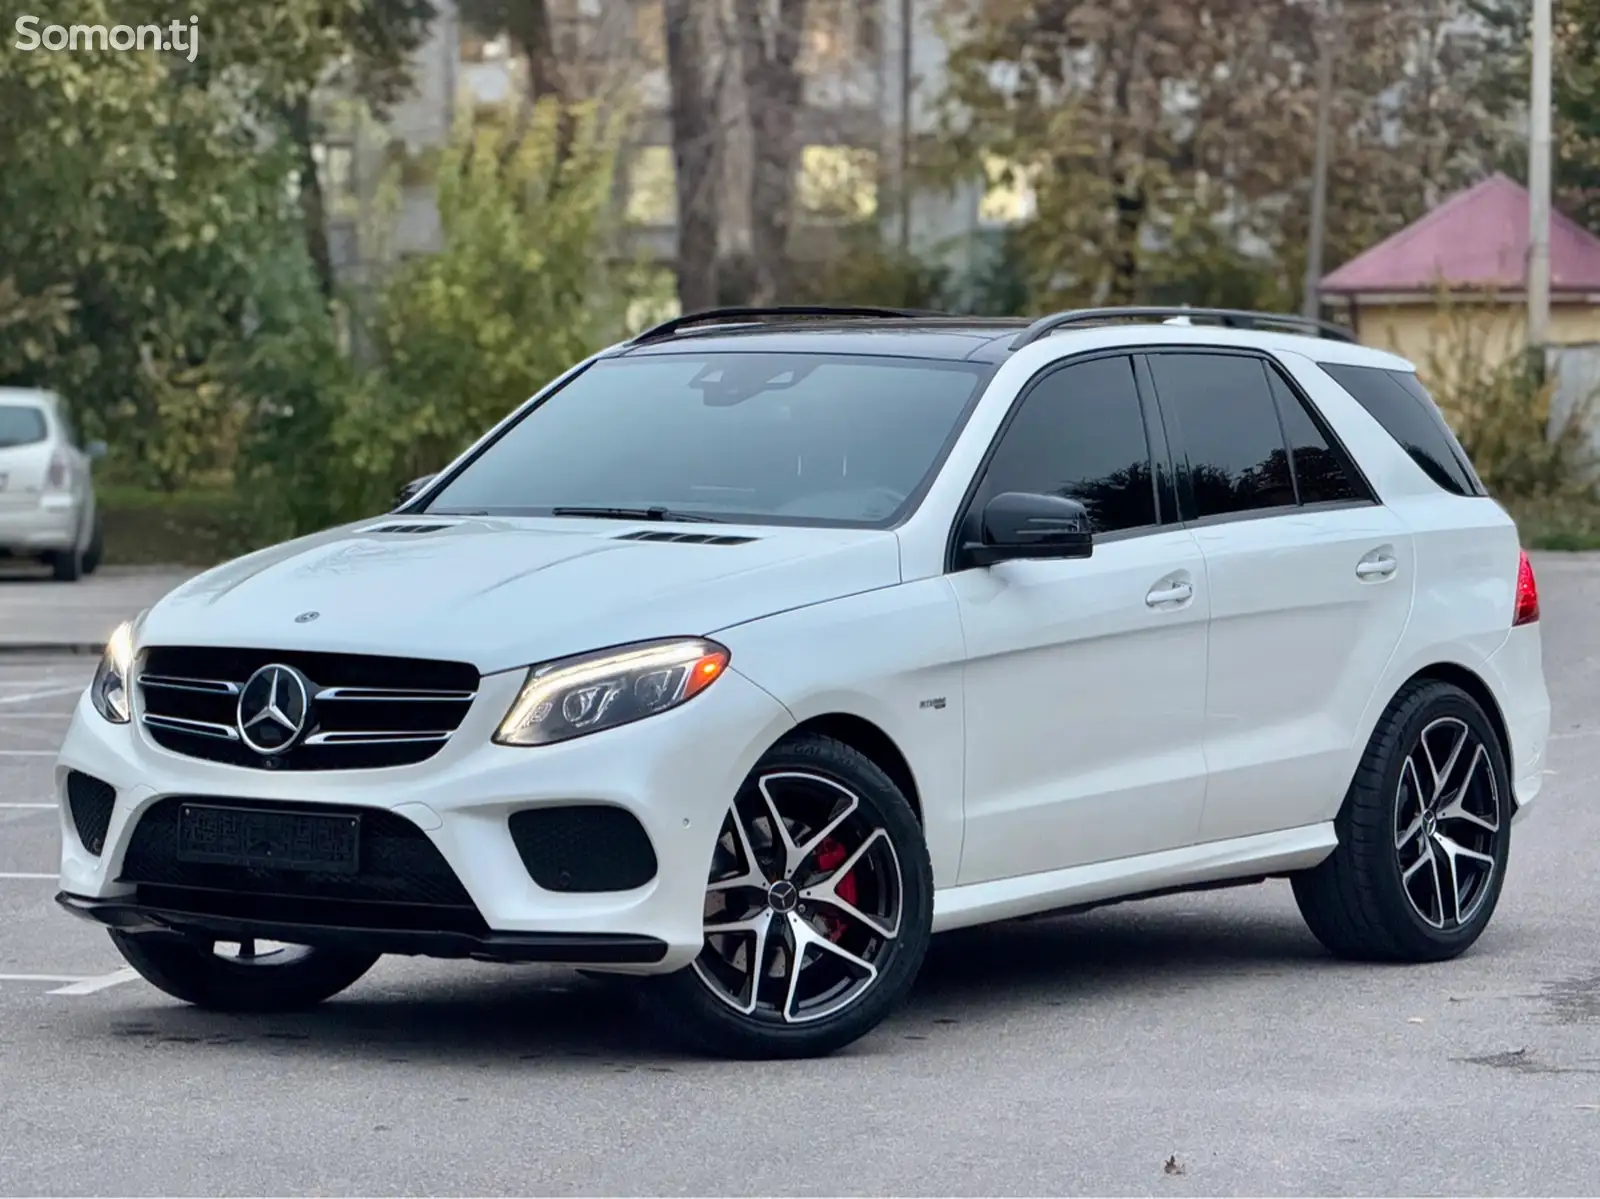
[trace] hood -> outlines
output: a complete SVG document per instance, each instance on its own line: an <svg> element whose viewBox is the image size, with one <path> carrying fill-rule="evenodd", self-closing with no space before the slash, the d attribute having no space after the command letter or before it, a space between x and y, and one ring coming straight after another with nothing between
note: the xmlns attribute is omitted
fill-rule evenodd
<svg viewBox="0 0 1600 1199"><path fill-rule="evenodd" d="M470 662L485 674L635 640L677 635L704 635L773 613L896 584L900 577L898 541L893 532L546 518L490 519L390 515L360 522L274 546L207 571L169 593L148 612L137 631L137 644L201 645L435 657ZM659 538L731 539L731 545Z"/></svg>

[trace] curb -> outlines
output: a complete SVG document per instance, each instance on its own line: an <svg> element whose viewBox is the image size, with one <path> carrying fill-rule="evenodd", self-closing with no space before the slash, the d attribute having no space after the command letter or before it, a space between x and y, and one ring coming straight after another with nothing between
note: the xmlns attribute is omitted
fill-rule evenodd
<svg viewBox="0 0 1600 1199"><path fill-rule="evenodd" d="M39 655L43 654L88 655L98 656L103 654L106 644L104 640L90 641L0 641L0 657L12 655Z"/></svg>

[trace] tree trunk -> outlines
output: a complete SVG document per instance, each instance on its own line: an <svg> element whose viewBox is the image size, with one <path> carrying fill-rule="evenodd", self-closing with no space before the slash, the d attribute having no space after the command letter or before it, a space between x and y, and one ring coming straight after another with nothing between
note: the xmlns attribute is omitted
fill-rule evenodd
<svg viewBox="0 0 1600 1199"><path fill-rule="evenodd" d="M706 68L710 57L704 0L663 0L665 21L677 211L676 232L676 274L679 302L685 313L717 306L717 266L720 207L718 200L719 134Z"/></svg>
<svg viewBox="0 0 1600 1199"><path fill-rule="evenodd" d="M802 100L803 84L798 61L806 20L807 0L777 0L775 22L765 20L763 0L735 0L734 11L754 147L751 182L751 238L756 278L752 303L775 304L788 298L790 279L789 237L794 201L796 119Z"/></svg>
<svg viewBox="0 0 1600 1199"><path fill-rule="evenodd" d="M291 103L286 114L288 130L295 148L299 177L299 200L307 247L324 299L331 303L335 293L335 282L328 235L326 203L314 154L314 134L309 95L304 95Z"/></svg>

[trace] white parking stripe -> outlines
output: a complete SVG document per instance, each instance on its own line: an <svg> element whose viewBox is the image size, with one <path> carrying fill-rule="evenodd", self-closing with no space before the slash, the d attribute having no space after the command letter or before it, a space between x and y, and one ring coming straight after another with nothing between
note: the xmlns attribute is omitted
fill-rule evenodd
<svg viewBox="0 0 1600 1199"><path fill-rule="evenodd" d="M0 749L0 756L19 757L56 757L59 751L55 750L28 750Z"/></svg>
<svg viewBox="0 0 1600 1199"><path fill-rule="evenodd" d="M0 975L0 982L31 982L67 984L79 983L86 980L86 976L76 975L30 974L6 973Z"/></svg>
<svg viewBox="0 0 1600 1199"><path fill-rule="evenodd" d="M128 966L106 975L75 981L65 986L54 989L48 994L57 995L75 996L92 994L121 984L133 981L139 977L136 971Z"/></svg>
<svg viewBox="0 0 1600 1199"><path fill-rule="evenodd" d="M32 803L18 803L0 802L0 809L9 810L25 809L30 810L52 810L57 808L57 804L48 802Z"/></svg>
<svg viewBox="0 0 1600 1199"><path fill-rule="evenodd" d="M59 874L8 872L0 872L0 880L54 880L58 878Z"/></svg>
<svg viewBox="0 0 1600 1199"><path fill-rule="evenodd" d="M84 689L81 684L67 687L60 687L18 695L12 695L0 697L0 704L12 704L28 702L39 699L78 693Z"/></svg>

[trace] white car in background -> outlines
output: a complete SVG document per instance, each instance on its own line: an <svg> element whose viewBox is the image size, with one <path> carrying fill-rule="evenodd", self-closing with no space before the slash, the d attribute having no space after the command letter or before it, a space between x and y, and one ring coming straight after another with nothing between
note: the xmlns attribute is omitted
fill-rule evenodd
<svg viewBox="0 0 1600 1199"><path fill-rule="evenodd" d="M92 479L92 463L107 452L104 442L94 441L82 446L61 398L48 390L0 388L0 562L7 558L35 559L50 567L57 581L74 581L98 568L103 552L103 532Z"/></svg>
<svg viewBox="0 0 1600 1199"><path fill-rule="evenodd" d="M676 319L575 365L392 512L263 550L199 575L117 632L75 713L55 770L63 834L58 903L105 926L131 965L163 992L204 1008L270 1010L320 1002L354 983L385 953L556 963L633 976L646 1010L710 1051L754 1058L826 1054L869 1032L908 994L935 932L1171 892L1288 879L1311 932L1336 956L1435 963L1466 951L1489 924L1505 879L1514 822L1540 794L1549 721L1535 580L1513 522L1485 489L1408 362L1294 317L1171 309L1077 311L1026 323L873 311L732 310Z"/></svg>

